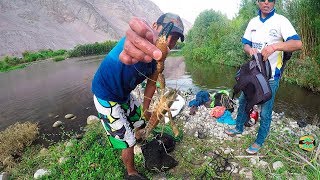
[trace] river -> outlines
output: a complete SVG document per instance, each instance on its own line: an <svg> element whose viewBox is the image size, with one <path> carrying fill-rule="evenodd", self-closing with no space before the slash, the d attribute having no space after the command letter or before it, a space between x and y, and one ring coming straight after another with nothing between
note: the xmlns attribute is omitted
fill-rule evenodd
<svg viewBox="0 0 320 180"><path fill-rule="evenodd" d="M92 100L91 85L92 78L103 56L95 57L75 58L57 62L50 60L36 62L24 68L4 73L0 73L0 130L3 130L10 125L18 121L23 122L27 121L38 122L42 133L48 133L55 137L60 131L54 130L51 125L56 121L60 120L64 122L64 130L80 131L82 126L86 125L86 118L92 114L96 114ZM192 69L187 72L182 57L168 57L164 73L166 77L168 86L174 87L183 90L189 90L195 93L201 89L211 91L222 89L230 89L234 83L234 78L235 68L218 65L211 67L206 67L199 69ZM292 85L282 82L276 98L275 107L275 112L284 112L286 116L292 117L298 120L307 118L308 122L312 122L313 117L320 112L320 96L297 86ZM67 120L63 117L69 113L75 114L78 117L74 120Z"/></svg>

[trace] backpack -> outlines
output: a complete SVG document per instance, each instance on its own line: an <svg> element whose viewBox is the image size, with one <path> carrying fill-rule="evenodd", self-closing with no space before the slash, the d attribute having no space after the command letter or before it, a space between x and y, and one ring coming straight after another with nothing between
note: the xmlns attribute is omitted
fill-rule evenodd
<svg viewBox="0 0 320 180"><path fill-rule="evenodd" d="M281 70L281 74L282 74L288 61L290 60L292 56L292 52L285 52L284 50L283 55L283 64Z"/></svg>
<svg viewBox="0 0 320 180"><path fill-rule="evenodd" d="M263 58L260 52L257 54L252 56L252 59L248 62L242 65L240 69L237 73L235 79L236 79L236 83L233 88L233 94L232 98L241 91L244 93L247 103L245 109L248 115L253 106L257 104L261 104L270 100L272 96L272 92L268 81L271 77L271 69L269 61L263 61Z"/></svg>

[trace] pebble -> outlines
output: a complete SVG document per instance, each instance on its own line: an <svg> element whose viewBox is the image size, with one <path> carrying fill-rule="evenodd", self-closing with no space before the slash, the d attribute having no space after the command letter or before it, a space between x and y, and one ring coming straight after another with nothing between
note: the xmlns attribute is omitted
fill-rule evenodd
<svg viewBox="0 0 320 180"><path fill-rule="evenodd" d="M2 172L0 175L0 180L9 180L9 173L7 172Z"/></svg>
<svg viewBox="0 0 320 180"><path fill-rule="evenodd" d="M70 114L66 114L65 117L66 119L70 119L74 117L76 115Z"/></svg>
<svg viewBox="0 0 320 180"><path fill-rule="evenodd" d="M277 170L283 167L283 163L281 161L277 161L273 163L273 169L276 170Z"/></svg>
<svg viewBox="0 0 320 180"><path fill-rule="evenodd" d="M51 126L55 128L58 127L59 127L63 124L62 121L57 121Z"/></svg>
<svg viewBox="0 0 320 180"><path fill-rule="evenodd" d="M38 179L45 175L51 174L50 173L48 170L44 169L39 169L35 172L34 177L36 179Z"/></svg>
<svg viewBox="0 0 320 180"><path fill-rule="evenodd" d="M88 126L90 124L96 123L101 121L100 120L97 116L91 115L87 117L87 122Z"/></svg>

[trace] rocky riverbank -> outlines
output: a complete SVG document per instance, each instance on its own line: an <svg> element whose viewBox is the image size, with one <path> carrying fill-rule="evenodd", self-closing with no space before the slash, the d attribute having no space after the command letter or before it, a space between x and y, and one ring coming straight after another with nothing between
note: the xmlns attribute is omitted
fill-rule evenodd
<svg viewBox="0 0 320 180"><path fill-rule="evenodd" d="M284 113L272 113L272 122L270 132L266 142L257 155L248 155L244 150L255 141L259 126L259 118L258 123L251 127L246 127L244 132L234 137L228 136L224 131L236 126L218 123L216 118L210 115L212 108L208 108L203 105L199 107L194 115L190 115L190 109L187 104L195 98L195 94L191 94L186 92L180 92L185 99L187 103L175 120L183 130L184 136L196 142L195 144L187 142L183 142L177 145L187 147L187 152L173 153L178 156L179 163L184 163L186 157L181 157L181 153L188 157L188 153L195 155L198 149L203 149L195 145L203 143L209 146L212 145L206 153L200 155L204 165L209 156L218 152L222 152L223 156L234 158L228 162L233 165L224 170L231 172L233 177L244 177L247 179L255 179L256 171L262 171L266 178L282 169L286 177L297 179L307 179L310 175L303 170L294 173L290 171L290 166L295 166L303 164L309 164L309 161L315 160L315 171L319 170L320 156L319 158L320 148L318 141L320 133L319 127L315 125L307 124L301 126L296 120L286 117ZM304 151L298 148L300 138L306 135L310 135L316 139L316 144L315 149L311 152ZM236 120L238 104L237 100L231 117ZM178 146L177 151L182 150ZM161 177L165 179L165 174ZM290 154L288 157L285 153ZM320 177L320 173L316 175ZM155 177L159 178L159 175Z"/></svg>

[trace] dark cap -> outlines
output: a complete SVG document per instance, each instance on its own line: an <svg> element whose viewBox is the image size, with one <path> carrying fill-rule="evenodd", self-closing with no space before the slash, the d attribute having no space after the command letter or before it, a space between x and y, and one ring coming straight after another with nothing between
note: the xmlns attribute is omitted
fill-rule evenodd
<svg viewBox="0 0 320 180"><path fill-rule="evenodd" d="M184 41L184 37L183 33L184 31L184 27L181 19L178 15L171 13L165 13L158 18L157 23L163 26L165 26L167 23L172 22L174 23L174 27L172 28L171 32L177 32L179 35L182 42Z"/></svg>

